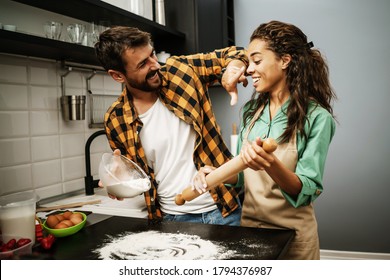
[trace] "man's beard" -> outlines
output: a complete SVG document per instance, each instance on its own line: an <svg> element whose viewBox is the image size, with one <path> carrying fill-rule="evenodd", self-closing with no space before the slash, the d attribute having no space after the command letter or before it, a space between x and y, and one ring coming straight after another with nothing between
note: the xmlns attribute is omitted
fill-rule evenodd
<svg viewBox="0 0 390 280"><path fill-rule="evenodd" d="M160 83L158 85L156 84L152 84L152 85L148 83L148 78L152 77L153 76L157 73L159 76L161 80L160 72L156 71L152 71L148 73L143 82L138 82L134 80L127 78L127 81L129 85L133 88L144 91L148 92L152 92L160 88L161 86L161 81L160 79Z"/></svg>

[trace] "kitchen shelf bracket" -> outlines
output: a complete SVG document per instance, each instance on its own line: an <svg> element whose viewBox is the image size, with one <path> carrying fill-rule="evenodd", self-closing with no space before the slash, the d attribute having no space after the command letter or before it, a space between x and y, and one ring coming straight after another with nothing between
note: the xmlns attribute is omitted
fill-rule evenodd
<svg viewBox="0 0 390 280"><path fill-rule="evenodd" d="M63 96L67 95L65 93L66 89L65 80L66 76L72 71L72 67L69 67L67 68L65 73L61 75L61 90L62 96Z"/></svg>

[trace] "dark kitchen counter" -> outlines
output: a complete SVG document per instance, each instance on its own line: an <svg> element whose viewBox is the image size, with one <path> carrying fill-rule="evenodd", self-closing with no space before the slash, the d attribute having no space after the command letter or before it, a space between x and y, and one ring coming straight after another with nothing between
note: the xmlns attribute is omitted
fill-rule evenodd
<svg viewBox="0 0 390 280"><path fill-rule="evenodd" d="M114 216L108 218L104 217L98 222L87 226L74 235L57 239L50 251L42 252L37 248L34 253L37 256L48 259L75 260L101 259L102 257L95 251L114 239L129 235L142 233L145 237L145 232L156 233L162 236L167 235L171 236L176 235L182 236L187 235L194 237L197 241L209 242L234 253L227 256L226 254L221 257L216 257L223 259L279 259L283 256L295 234L293 230L262 229L243 227L234 227L228 226L173 222L165 222L154 225L149 224L146 219ZM180 243L172 249L181 254L189 249L180 249ZM128 259L131 259L134 252L127 252ZM197 243L193 245L200 247Z"/></svg>

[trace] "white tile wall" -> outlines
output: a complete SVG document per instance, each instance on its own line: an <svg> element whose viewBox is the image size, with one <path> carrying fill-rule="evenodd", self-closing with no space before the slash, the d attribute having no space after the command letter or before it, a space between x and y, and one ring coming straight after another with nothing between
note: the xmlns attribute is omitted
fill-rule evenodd
<svg viewBox="0 0 390 280"><path fill-rule="evenodd" d="M24 112L16 111L0 111L0 139L8 137L8 138L19 137L25 137L29 135L29 115L28 111Z"/></svg>
<svg viewBox="0 0 390 280"><path fill-rule="evenodd" d="M57 62L48 60L0 54L0 195L33 189L36 190L41 199L65 193L84 189L85 163L85 143L89 136L99 129L89 129L88 124L89 120L88 103L86 107L86 119L82 121L73 121L65 122L62 118L59 99L61 95L61 82L60 75L64 73ZM65 78L66 94L86 95L86 78L90 73L74 70ZM112 80L107 74L97 74L91 81L91 88L102 94L119 95L121 91L121 85ZM105 136L100 136L91 143L91 168L94 178L98 180L98 167L100 162L101 154L110 150Z"/></svg>
<svg viewBox="0 0 390 280"><path fill-rule="evenodd" d="M29 138L11 138L9 139L0 139L0 146L2 151L0 161L0 166L7 166L15 164L23 164L31 162L30 151L30 147Z"/></svg>
<svg viewBox="0 0 390 280"><path fill-rule="evenodd" d="M27 86L21 85L0 84L0 110L27 110L28 108L28 90Z"/></svg>

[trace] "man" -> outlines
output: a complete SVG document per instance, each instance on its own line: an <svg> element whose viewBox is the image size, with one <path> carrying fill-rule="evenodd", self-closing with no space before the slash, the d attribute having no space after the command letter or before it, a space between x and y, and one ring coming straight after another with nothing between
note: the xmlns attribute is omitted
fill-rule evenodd
<svg viewBox="0 0 390 280"><path fill-rule="evenodd" d="M206 54L170 57L164 66L159 65L152 44L150 34L131 27L114 27L102 33L95 47L97 56L103 66L114 80L125 85L123 92L116 102L114 102L105 115L105 128L111 148L136 162L150 176L152 187L145 194L149 220L170 220L233 225L239 225L241 210L236 190L222 184L213 190L181 206L175 205L174 197L190 184L200 168L205 165L218 167L232 157L223 140L213 112L207 89L209 85L217 82L224 68L223 84L236 99L237 76L241 82L247 82L243 74L248 63L243 49L232 47Z"/></svg>

